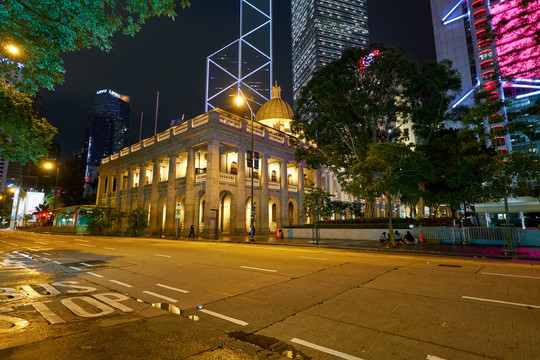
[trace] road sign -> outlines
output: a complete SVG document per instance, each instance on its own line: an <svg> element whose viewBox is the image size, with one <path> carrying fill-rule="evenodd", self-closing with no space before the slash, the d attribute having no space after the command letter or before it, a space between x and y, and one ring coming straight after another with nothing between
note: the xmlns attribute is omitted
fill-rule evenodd
<svg viewBox="0 0 540 360"><path fill-rule="evenodd" d="M181 203L180 202L176 202L176 205L175 210L181 210Z"/></svg>

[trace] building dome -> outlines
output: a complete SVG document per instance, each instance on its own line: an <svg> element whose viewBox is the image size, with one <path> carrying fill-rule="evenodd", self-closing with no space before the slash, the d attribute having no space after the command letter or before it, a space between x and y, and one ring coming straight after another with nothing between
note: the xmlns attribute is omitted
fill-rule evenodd
<svg viewBox="0 0 540 360"><path fill-rule="evenodd" d="M263 104L256 114L255 121L259 122L265 125L285 132L290 133L290 124L294 114L290 105L285 101L281 99L281 89L277 84L272 87L272 99Z"/></svg>

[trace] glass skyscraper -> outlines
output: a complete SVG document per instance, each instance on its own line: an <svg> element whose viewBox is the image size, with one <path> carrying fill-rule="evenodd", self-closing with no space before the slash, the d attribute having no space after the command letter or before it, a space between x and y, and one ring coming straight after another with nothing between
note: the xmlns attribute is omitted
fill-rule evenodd
<svg viewBox="0 0 540 360"><path fill-rule="evenodd" d="M369 39L367 8L367 0L292 0L292 50L293 72L293 88L294 100L298 98L301 89L310 79L313 72L319 69L335 59L339 59L343 50L352 47L367 47Z"/></svg>
<svg viewBox="0 0 540 360"><path fill-rule="evenodd" d="M90 183L97 178L97 168L100 164L101 159L117 152L128 145L128 133L131 107L129 96L119 94L112 90L108 89L104 89L96 92L91 112L87 120L85 141L86 157L85 182L86 184Z"/></svg>

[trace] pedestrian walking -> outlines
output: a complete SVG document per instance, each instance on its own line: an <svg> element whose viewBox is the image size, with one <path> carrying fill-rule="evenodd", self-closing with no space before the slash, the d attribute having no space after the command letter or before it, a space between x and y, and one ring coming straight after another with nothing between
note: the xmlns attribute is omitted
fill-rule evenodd
<svg viewBox="0 0 540 360"><path fill-rule="evenodd" d="M189 237L193 237L192 236L194 237L194 225L192 224L190 228Z"/></svg>

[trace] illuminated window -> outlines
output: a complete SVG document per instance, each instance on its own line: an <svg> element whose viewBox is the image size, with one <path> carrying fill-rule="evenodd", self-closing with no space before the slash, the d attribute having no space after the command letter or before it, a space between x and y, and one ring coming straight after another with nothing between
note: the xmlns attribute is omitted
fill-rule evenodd
<svg viewBox="0 0 540 360"><path fill-rule="evenodd" d="M236 162L232 162L231 165L231 174L236 175L237 173L237 164Z"/></svg>
<svg viewBox="0 0 540 360"><path fill-rule="evenodd" d="M479 50L485 49L490 46L491 46L491 40L487 39L486 40L480 41L477 45ZM477 35L478 37L478 34Z"/></svg>
<svg viewBox="0 0 540 360"><path fill-rule="evenodd" d="M493 79L494 71L495 70L489 70L491 71L483 72L481 76L483 81L488 81Z"/></svg>
<svg viewBox="0 0 540 360"><path fill-rule="evenodd" d="M473 19L475 20L481 18L487 14L487 10L486 9L482 9L477 11L473 14Z"/></svg>
<svg viewBox="0 0 540 360"><path fill-rule="evenodd" d="M480 65L481 70L487 70L493 68L494 62L493 60L489 60L482 62Z"/></svg>
<svg viewBox="0 0 540 360"><path fill-rule="evenodd" d="M486 50L480 53L479 52L479 57L481 61L484 60L488 59L493 57L493 52L490 48L489 50Z"/></svg>
<svg viewBox="0 0 540 360"><path fill-rule="evenodd" d="M277 180L277 174L275 170L274 169L271 173L271 180L272 182L276 182Z"/></svg>

